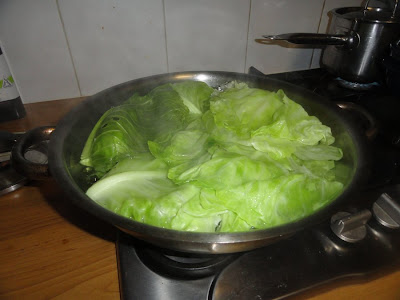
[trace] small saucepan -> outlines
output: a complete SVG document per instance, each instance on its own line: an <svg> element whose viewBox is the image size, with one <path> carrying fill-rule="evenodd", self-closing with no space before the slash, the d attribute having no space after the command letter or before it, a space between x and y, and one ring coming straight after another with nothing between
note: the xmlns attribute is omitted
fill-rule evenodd
<svg viewBox="0 0 400 300"><path fill-rule="evenodd" d="M364 7L346 7L333 9L330 13L331 19L327 34L301 33L291 33L275 35L264 35L263 37L269 41L280 40L286 41L290 43L317 46L315 45L325 46L322 53L321 60L321 66L331 73L347 81L359 83L364 83L383 82L385 78L385 69L382 63L383 58L386 57L390 50L390 44L400 38L400 18L397 13L397 1L395 2L393 10L368 7L369 0Z"/></svg>

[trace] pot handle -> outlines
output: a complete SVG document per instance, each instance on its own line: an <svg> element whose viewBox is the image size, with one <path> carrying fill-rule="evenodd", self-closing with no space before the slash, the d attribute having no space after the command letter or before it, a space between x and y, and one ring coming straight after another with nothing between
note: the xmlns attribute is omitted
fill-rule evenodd
<svg viewBox="0 0 400 300"><path fill-rule="evenodd" d="M378 132L378 124L376 120L366 109L361 106L351 102L336 102L336 105L342 109L346 111L352 112L358 112L367 122L368 123L367 128L363 128L365 136L366 136L368 140L373 140L376 136Z"/></svg>
<svg viewBox="0 0 400 300"><path fill-rule="evenodd" d="M306 33L285 33L287 34L271 35L263 35L263 38L269 40L283 40L295 44L321 45L333 45L344 46L348 48L356 47L359 42L359 38L356 33L347 35L332 35L328 34Z"/></svg>
<svg viewBox="0 0 400 300"><path fill-rule="evenodd" d="M391 2L393 2L393 10L392 12L391 19L395 19L397 18L398 4L399 0L390 0L388 1L387 1L389 5L392 4ZM365 3L363 11L364 15L364 16L368 13L368 9L371 7L369 6L370 0L367 0Z"/></svg>
<svg viewBox="0 0 400 300"><path fill-rule="evenodd" d="M49 170L47 157L48 151L48 144L51 135L55 128L54 126L44 126L35 128L25 133L16 143L13 147L11 153L11 163L13 168L19 173L31 179L42 180L50 179L51 177Z"/></svg>

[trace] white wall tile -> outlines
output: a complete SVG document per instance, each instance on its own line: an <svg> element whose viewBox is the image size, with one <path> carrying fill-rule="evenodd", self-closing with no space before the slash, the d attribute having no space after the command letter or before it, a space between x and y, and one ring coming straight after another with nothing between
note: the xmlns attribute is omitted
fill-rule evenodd
<svg viewBox="0 0 400 300"><path fill-rule="evenodd" d="M255 39L262 39L262 35L267 35L297 32L317 32L318 26L323 5L324 0L252 0L250 20L250 25L248 45L246 69L253 66L267 74L289 71L307 69L310 67L313 48L306 49L293 45L282 43L285 47L279 45L269 44L268 45L257 43Z"/></svg>
<svg viewBox="0 0 400 300"><path fill-rule="evenodd" d="M46 0L40 1L20 0L1 0L0 5L0 37L24 103L89 95L113 85L132 79L160 73L191 70L218 70L246 72L251 65L266 73L270 73L306 69L310 67L313 50L292 46L264 45L256 42L262 35L295 32L318 32L325 32L328 23L327 12L336 7L360 5L360 0L183 0ZM320 51L314 51L311 67L318 67Z"/></svg>
<svg viewBox="0 0 400 300"><path fill-rule="evenodd" d="M329 19L328 12L332 10L333 9L343 7L360 6L363 1L359 0L325 0L325 3L323 11L322 10L321 20L318 32L321 33L327 33L328 26L329 22ZM322 51L321 49L315 49L314 51L311 68L316 68L320 67L320 59Z"/></svg>
<svg viewBox="0 0 400 300"><path fill-rule="evenodd" d="M167 41L169 71L208 70L245 72L245 58L247 39L250 0L165 0L166 31Z"/></svg>
<svg viewBox="0 0 400 300"><path fill-rule="evenodd" d="M80 96L77 83L58 12L55 0L43 0L39 1L25 0L1 0L0 5L0 39L8 59L11 71L16 81L22 99L24 103L75 97Z"/></svg>
<svg viewBox="0 0 400 300"><path fill-rule="evenodd" d="M167 72L166 49L162 0L150 0L144 1L132 0L59 0L60 9L81 89L83 95L90 95L116 84L137 78Z"/></svg>

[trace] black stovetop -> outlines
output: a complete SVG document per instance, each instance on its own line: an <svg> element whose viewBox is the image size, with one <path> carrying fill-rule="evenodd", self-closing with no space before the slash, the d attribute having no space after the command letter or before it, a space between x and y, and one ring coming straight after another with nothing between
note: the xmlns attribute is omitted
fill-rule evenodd
<svg viewBox="0 0 400 300"><path fill-rule="evenodd" d="M388 268L400 269L400 229L391 229L380 224L373 215L365 226L367 237L356 243L345 242L333 233L330 220L312 228L300 232L284 240L260 249L233 255L202 256L164 252L121 232L117 242L117 251L121 292L121 297L126 300L131 299L197 299L201 300L238 299L280 299L340 278L369 275ZM374 203L385 192L398 203L398 217L400 217L400 179L398 167L400 163L400 122L397 115L400 111L400 101L388 93L385 87L373 86L370 90L362 91L343 88L336 78L321 69L267 75L268 77L286 81L299 85L338 103L351 103L364 108L376 119L377 132L368 143L372 151L373 163L369 182L355 199L351 200L343 210L351 213L371 211ZM254 68L249 68L249 74L265 75ZM362 130L364 125L360 120Z"/></svg>

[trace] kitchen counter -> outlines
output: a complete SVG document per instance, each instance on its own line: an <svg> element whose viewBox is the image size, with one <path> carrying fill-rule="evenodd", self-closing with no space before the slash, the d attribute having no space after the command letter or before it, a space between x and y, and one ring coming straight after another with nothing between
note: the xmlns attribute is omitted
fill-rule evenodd
<svg viewBox="0 0 400 300"><path fill-rule="evenodd" d="M31 181L25 187L6 195L0 197L0 299L120 299L115 244L116 229L108 224L71 205L59 186L51 179L47 181ZM296 299L312 299L316 300L331 299L400 299L400 269L395 270L387 270L371 276L332 283L318 287L294 297ZM43 102L24 105L28 114L24 119L0 123L0 130L15 132L26 131L37 126L56 125L60 118L74 106L85 99L83 98Z"/></svg>

